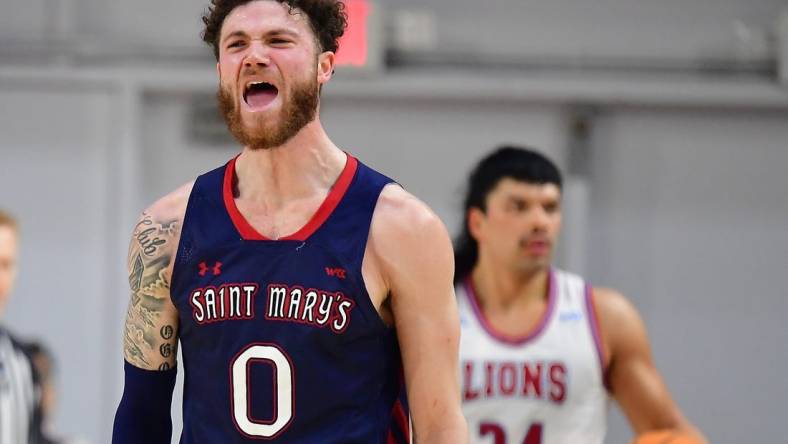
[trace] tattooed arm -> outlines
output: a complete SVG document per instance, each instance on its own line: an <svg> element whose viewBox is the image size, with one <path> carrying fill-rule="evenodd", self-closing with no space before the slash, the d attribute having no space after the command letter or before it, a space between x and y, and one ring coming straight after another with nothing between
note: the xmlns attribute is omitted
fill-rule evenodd
<svg viewBox="0 0 788 444"><path fill-rule="evenodd" d="M136 225L133 232L128 255L128 266L131 297L125 324L124 341L124 356L127 362L139 368L149 370L166 370L175 367L177 352L178 313L170 297L171 278L183 220L192 184L187 184L157 202L145 211Z"/></svg>
<svg viewBox="0 0 788 444"><path fill-rule="evenodd" d="M170 298L170 285L173 265L179 238L181 221L177 218L166 218L154 207L143 213L133 232L128 257L131 298L125 323L124 342L124 356L127 361L137 367L149 370L167 370L175 366L177 351L177 311Z"/></svg>
<svg viewBox="0 0 788 444"><path fill-rule="evenodd" d="M162 199L144 212L134 229L128 256L131 297L125 324L124 342L125 370L124 392L116 413L113 429L112 444L169 444L172 430L170 415L171 400L175 381L178 332L178 312L170 298L172 272L183 220L191 185L187 185Z"/></svg>

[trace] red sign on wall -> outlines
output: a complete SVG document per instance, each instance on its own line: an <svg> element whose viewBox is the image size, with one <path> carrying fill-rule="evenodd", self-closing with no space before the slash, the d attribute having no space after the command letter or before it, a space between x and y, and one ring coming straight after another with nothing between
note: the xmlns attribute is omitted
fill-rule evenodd
<svg viewBox="0 0 788 444"><path fill-rule="evenodd" d="M336 58L337 65L366 66L368 59L369 21L371 10L371 6L368 0L344 0L345 8L348 19L348 25L344 34L340 40Z"/></svg>

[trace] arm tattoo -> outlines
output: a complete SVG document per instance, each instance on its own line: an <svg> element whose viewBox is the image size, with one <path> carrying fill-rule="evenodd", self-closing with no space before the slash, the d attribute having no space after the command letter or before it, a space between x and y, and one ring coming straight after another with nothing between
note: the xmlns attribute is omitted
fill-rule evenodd
<svg viewBox="0 0 788 444"><path fill-rule="evenodd" d="M165 325L161 330L160 332L163 339L168 340L172 338L174 334L174 330L172 326L170 325Z"/></svg>
<svg viewBox="0 0 788 444"><path fill-rule="evenodd" d="M141 255L137 254L133 261L133 263L130 268L131 268L131 272L129 276L129 281L132 292L136 292L139 291L144 270L144 266L143 261Z"/></svg>
<svg viewBox="0 0 788 444"><path fill-rule="evenodd" d="M171 310L170 293L170 285L168 270L174 257L174 249L179 230L177 221L160 222L154 220L149 214L144 214L142 219L135 227L129 252L129 282L131 290L131 300L127 316L124 337L124 354L129 362L142 368L155 369L153 361L164 357L167 362L157 367L162 370L166 363L167 368L172 367L177 344L176 327L172 325L172 319L162 316L165 310Z"/></svg>
<svg viewBox="0 0 788 444"><path fill-rule="evenodd" d="M160 347L160 352L162 356L163 357L167 358L171 356L172 354L172 345L168 343L162 343Z"/></svg>
<svg viewBox="0 0 788 444"><path fill-rule="evenodd" d="M154 257L159 249L168 242L168 237L170 237L175 229L175 221L157 225L150 216L146 216L136 225L134 233L134 239L139 245L141 252L148 257Z"/></svg>

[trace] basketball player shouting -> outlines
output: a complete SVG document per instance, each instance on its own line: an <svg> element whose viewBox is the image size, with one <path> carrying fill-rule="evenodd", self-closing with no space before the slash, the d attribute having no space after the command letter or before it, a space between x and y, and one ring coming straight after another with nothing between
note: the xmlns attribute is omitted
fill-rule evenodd
<svg viewBox="0 0 788 444"><path fill-rule="evenodd" d="M481 161L472 172L465 202L466 222L456 250L456 279L462 329L461 368L463 411L469 423L471 442L497 444L602 444L606 428L606 413L609 395L619 403L643 443L664 436L660 443L704 442L702 436L686 421L673 401L653 364L645 328L635 308L620 294L610 289L592 288L578 276L551 267L552 252L561 227L561 175L552 162L534 151L504 146Z"/></svg>
<svg viewBox="0 0 788 444"><path fill-rule="evenodd" d="M218 62L219 102L231 133L244 146L239 156L165 197L144 212L133 233L129 257L129 276L132 292L125 330L125 389L115 420L113 443L169 443L171 431L169 412L175 375L177 342L182 346L185 378L182 443L250 443L268 439L283 443L408 443L408 406L412 416L415 442L456 444L467 440L456 380L459 323L452 286L452 246L444 226L428 208L397 185L332 144L319 119L319 89L332 78L337 41L346 27L342 4L334 0L214 0L205 18L204 40L213 47ZM407 402L401 395L403 382L407 388Z"/></svg>

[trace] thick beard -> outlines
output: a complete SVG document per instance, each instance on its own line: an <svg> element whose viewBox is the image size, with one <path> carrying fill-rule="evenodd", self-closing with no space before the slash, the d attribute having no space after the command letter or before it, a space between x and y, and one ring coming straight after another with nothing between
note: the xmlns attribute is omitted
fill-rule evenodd
<svg viewBox="0 0 788 444"><path fill-rule="evenodd" d="M233 137L244 146L253 150L274 148L282 145L295 136L304 126L313 121L316 115L319 101L319 90L316 79L293 85L291 92L291 99L284 104L280 114L280 123L272 129L268 129L264 118L257 122L254 128L248 129L244 126L240 112L240 104L236 105L236 101L231 91L220 85L217 95L220 110Z"/></svg>

